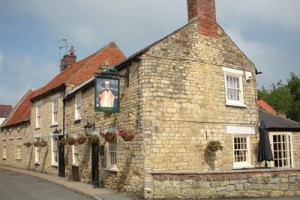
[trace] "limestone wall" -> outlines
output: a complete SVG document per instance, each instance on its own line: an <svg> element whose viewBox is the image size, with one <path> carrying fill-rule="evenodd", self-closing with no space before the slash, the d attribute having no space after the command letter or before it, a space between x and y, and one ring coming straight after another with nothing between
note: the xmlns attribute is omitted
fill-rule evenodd
<svg viewBox="0 0 300 200"><path fill-rule="evenodd" d="M222 172L216 173L212 172L208 173L180 173L154 173L154 199L195 199L218 198L236 198L249 197L253 198L258 197L271 197L294 196L300 196L300 171L299 170L253 170Z"/></svg>

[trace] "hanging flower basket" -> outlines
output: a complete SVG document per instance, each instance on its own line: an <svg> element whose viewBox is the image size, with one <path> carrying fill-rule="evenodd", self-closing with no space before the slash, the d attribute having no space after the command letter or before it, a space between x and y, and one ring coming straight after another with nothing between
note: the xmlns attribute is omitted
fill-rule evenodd
<svg viewBox="0 0 300 200"><path fill-rule="evenodd" d="M36 141L32 143L34 144L33 145L36 147L40 147L40 142Z"/></svg>
<svg viewBox="0 0 300 200"><path fill-rule="evenodd" d="M80 136L76 139L77 141L79 145L80 143L80 145L84 143L85 143L86 139L86 137L84 136Z"/></svg>
<svg viewBox="0 0 300 200"><path fill-rule="evenodd" d="M107 132L104 136L107 142L113 142L115 140L116 136L116 134L111 132Z"/></svg>
<svg viewBox="0 0 300 200"><path fill-rule="evenodd" d="M70 145L74 145L76 141L77 140L72 137L71 137L67 139L68 144Z"/></svg>
<svg viewBox="0 0 300 200"><path fill-rule="evenodd" d="M118 135L124 139L124 141L132 141L134 138L136 134L136 133L132 131L127 131L129 132L122 130L120 131L119 131Z"/></svg>
<svg viewBox="0 0 300 200"><path fill-rule="evenodd" d="M29 147L33 144L31 142L27 142L23 144L27 147Z"/></svg>
<svg viewBox="0 0 300 200"><path fill-rule="evenodd" d="M210 141L209 141L207 145L207 149L211 152L215 152L219 150L223 150L223 147L220 141L216 140L212 140Z"/></svg>
<svg viewBox="0 0 300 200"><path fill-rule="evenodd" d="M69 142L65 139L61 139L59 142L59 146L63 146L67 144Z"/></svg>
<svg viewBox="0 0 300 200"><path fill-rule="evenodd" d="M94 135L91 135L89 138L89 142L92 144L99 144L99 140L98 136Z"/></svg>
<svg viewBox="0 0 300 200"><path fill-rule="evenodd" d="M47 146L47 142L43 140L40 142L40 146L42 147L46 147Z"/></svg>

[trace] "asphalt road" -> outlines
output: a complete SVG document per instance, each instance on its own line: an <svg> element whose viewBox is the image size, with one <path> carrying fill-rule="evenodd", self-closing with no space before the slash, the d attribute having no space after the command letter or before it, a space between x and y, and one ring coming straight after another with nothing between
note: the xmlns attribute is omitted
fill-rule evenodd
<svg viewBox="0 0 300 200"><path fill-rule="evenodd" d="M63 187L54 184L45 180L30 176L0 169L0 199L3 200L91 200L86 197L69 190L68 190Z"/></svg>

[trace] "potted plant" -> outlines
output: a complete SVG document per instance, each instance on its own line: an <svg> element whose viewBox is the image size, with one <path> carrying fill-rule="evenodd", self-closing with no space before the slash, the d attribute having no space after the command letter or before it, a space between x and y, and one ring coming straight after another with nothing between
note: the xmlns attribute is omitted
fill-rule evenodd
<svg viewBox="0 0 300 200"><path fill-rule="evenodd" d="M23 144L27 147L29 147L33 144L30 142L26 142Z"/></svg>
<svg viewBox="0 0 300 200"><path fill-rule="evenodd" d="M69 142L65 139L61 139L59 142L59 146L63 146L67 144Z"/></svg>
<svg viewBox="0 0 300 200"><path fill-rule="evenodd" d="M76 141L76 139L72 137L69 137L67 140L68 144L70 145L74 145Z"/></svg>
<svg viewBox="0 0 300 200"><path fill-rule="evenodd" d="M40 146L42 147L46 147L47 146L47 142L43 140L40 142Z"/></svg>
<svg viewBox="0 0 300 200"><path fill-rule="evenodd" d="M104 134L104 136L107 142L113 142L115 140L116 136L116 134L111 132L106 132L108 133Z"/></svg>
<svg viewBox="0 0 300 200"><path fill-rule="evenodd" d="M89 138L89 142L92 144L99 144L99 140L98 136L94 135L91 135Z"/></svg>
<svg viewBox="0 0 300 200"><path fill-rule="evenodd" d="M78 143L79 145L80 143L80 145L84 143L85 143L86 139L86 136L80 136L76 139Z"/></svg>
<svg viewBox="0 0 300 200"><path fill-rule="evenodd" d="M40 147L40 142L39 141L35 141L34 143L33 141L33 145L36 147Z"/></svg>
<svg viewBox="0 0 300 200"><path fill-rule="evenodd" d="M216 140L212 140L208 142L207 145L207 149L211 152L215 152L219 150L223 150L223 147L220 141Z"/></svg>
<svg viewBox="0 0 300 200"><path fill-rule="evenodd" d="M119 131L118 135L124 139L124 141L132 141L134 137L136 134L135 132L131 131L126 131L122 130L120 131Z"/></svg>

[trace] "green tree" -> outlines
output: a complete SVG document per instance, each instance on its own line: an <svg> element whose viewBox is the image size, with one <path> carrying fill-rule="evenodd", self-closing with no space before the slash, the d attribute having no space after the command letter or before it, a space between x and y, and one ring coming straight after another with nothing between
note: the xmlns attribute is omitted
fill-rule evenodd
<svg viewBox="0 0 300 200"><path fill-rule="evenodd" d="M300 122L300 78L296 75L293 73L291 73L290 77L287 82L287 84L283 84L282 81L277 82L276 84L272 84L272 86L270 90L266 90L263 86L261 90L258 90L258 98L264 100L274 108L279 113L284 113L288 116L287 117Z"/></svg>

